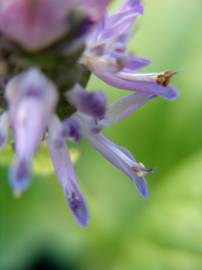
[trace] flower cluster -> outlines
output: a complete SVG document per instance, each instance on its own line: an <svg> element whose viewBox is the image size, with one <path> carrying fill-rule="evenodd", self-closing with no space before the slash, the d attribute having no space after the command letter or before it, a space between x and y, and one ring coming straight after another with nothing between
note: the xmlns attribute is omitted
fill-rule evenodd
<svg viewBox="0 0 202 270"><path fill-rule="evenodd" d="M113 15L109 15L107 11L108 0L0 0L0 105L2 112L0 116L0 149L7 142L9 129L12 130L14 146L14 156L9 175L10 184L14 191L22 192L30 185L32 161L41 140L45 140L56 173L70 208L78 223L83 226L88 225L88 214L86 204L79 187L65 141L70 140L76 143L83 137L110 162L130 178L143 198L146 198L148 193L147 186L144 176L151 171L135 159L128 150L113 143L101 133L104 128L126 117L148 101L158 96L169 100L174 99L177 95L176 89L170 84L170 78L175 74L170 71L159 73L138 73L139 69L151 63L149 60L127 53L127 42L130 30L139 15L143 14L143 6L140 0L126 0ZM107 104L106 95L100 91L87 92L85 88L91 72L108 84L121 89L131 90L131 94L125 96L111 104Z"/></svg>

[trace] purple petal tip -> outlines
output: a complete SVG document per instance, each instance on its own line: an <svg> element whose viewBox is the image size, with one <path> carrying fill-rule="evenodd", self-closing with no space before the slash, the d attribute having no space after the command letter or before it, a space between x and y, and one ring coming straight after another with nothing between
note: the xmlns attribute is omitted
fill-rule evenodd
<svg viewBox="0 0 202 270"><path fill-rule="evenodd" d="M142 3L142 1L138 0L134 0L134 4L133 2L134 8L137 10L135 11L139 13L142 14L144 13L144 7Z"/></svg>
<svg viewBox="0 0 202 270"><path fill-rule="evenodd" d="M179 93L177 89L172 86L170 86L168 91L167 92L167 93L164 97L169 100L175 100L179 95Z"/></svg>
<svg viewBox="0 0 202 270"><path fill-rule="evenodd" d="M29 186L30 182L29 172L29 168L28 164L24 161L20 161L19 163L11 167L9 176L10 182L11 187L16 191L23 191Z"/></svg>
<svg viewBox="0 0 202 270"><path fill-rule="evenodd" d="M82 195L77 196L77 194L73 193L72 193L70 197L68 195L67 199L69 206L70 207L75 218L78 224L82 226L83 227L87 227L88 223L88 214L86 206L84 200L81 196Z"/></svg>
<svg viewBox="0 0 202 270"><path fill-rule="evenodd" d="M81 133L79 124L75 119L71 118L68 118L63 121L63 125L61 135L64 138L68 138L68 137L72 139L75 143L79 142L79 141L81 138Z"/></svg>
<svg viewBox="0 0 202 270"><path fill-rule="evenodd" d="M148 189L145 179L143 177L139 177L135 179L134 183L136 187L142 198L147 199L148 195Z"/></svg>

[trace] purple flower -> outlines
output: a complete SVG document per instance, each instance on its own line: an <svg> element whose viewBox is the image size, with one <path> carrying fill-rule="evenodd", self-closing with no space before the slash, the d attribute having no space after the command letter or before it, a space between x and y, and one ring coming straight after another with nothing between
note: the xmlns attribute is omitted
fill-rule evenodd
<svg viewBox="0 0 202 270"><path fill-rule="evenodd" d="M31 182L30 173L30 163L28 163L28 161L24 159L20 159L16 158L13 163L10 169L9 176L10 184L15 194L20 194L29 186Z"/></svg>
<svg viewBox="0 0 202 270"><path fill-rule="evenodd" d="M103 13L105 13L107 5L109 4L110 0L81 0L81 4L85 10L95 21L99 21L99 20L103 15Z"/></svg>
<svg viewBox="0 0 202 270"><path fill-rule="evenodd" d="M56 174L58 178L64 193L66 199L72 212L79 224L83 226L87 226L88 222L88 215L86 205L82 194L79 188L71 161L68 152L65 142L59 146L55 144L55 141L59 135L60 129L61 131L62 126L58 118L54 117L49 127L49 134L46 139L48 148Z"/></svg>
<svg viewBox="0 0 202 270"><path fill-rule="evenodd" d="M69 139L74 143L78 143L82 136L86 138L94 148L98 151L113 165L131 179L140 194L145 199L148 195L148 190L145 175L152 171L136 160L128 150L115 144L101 134L103 129L125 118L147 102L156 97L161 96L167 99L174 99L177 94L176 89L170 85L170 79L176 73L169 71L154 73L138 73L137 70L150 64L150 60L127 53L127 41L130 29L139 15L143 14L143 6L140 0L126 0L113 15L109 15L106 10L109 0L34 0L1 0L0 5L0 58L2 66L0 80L0 105L3 112L0 116L0 150L8 140L9 128L12 132L14 143L14 157L9 174L10 184L13 190L18 194L25 190L31 182L32 161L42 140L46 141L52 163L67 202L77 222L82 226L88 226L88 213L85 201L77 181L66 143ZM132 93L122 97L108 105L106 95L101 91L86 91L85 87L92 72L108 84L116 87L132 91Z"/></svg>
<svg viewBox="0 0 202 270"><path fill-rule="evenodd" d="M173 73L168 71L166 72L150 74L139 73L135 73L127 70L124 70L117 73L112 75L112 74L104 72L102 73L98 71L95 72L96 75L109 84L115 87L128 90L134 90L134 91L147 94L158 95L171 100L176 98L177 94L177 90L173 86L169 84L170 78L175 74Z"/></svg>
<svg viewBox="0 0 202 270"><path fill-rule="evenodd" d="M129 151L126 149L115 144L102 135L90 132L85 132L85 134L87 138L94 148L98 151L110 162L116 167L119 169L131 179L135 185L137 189L143 198L146 198L148 194L147 186L146 182L144 178L144 175L150 172L150 169L145 168L143 164L136 161Z"/></svg>
<svg viewBox="0 0 202 270"><path fill-rule="evenodd" d="M68 117L70 118L65 119L62 124L61 135L61 136L63 140L68 138L72 140L72 141L76 143L79 142L79 141L81 137L81 132L79 124L73 117Z"/></svg>
<svg viewBox="0 0 202 270"><path fill-rule="evenodd" d="M77 85L72 89L72 90L68 92L67 97L70 102L81 112L88 115L98 119L103 119L105 114L106 108L106 98L103 92L99 91L89 92L85 91L81 86Z"/></svg>
<svg viewBox="0 0 202 270"><path fill-rule="evenodd" d="M137 17L143 13L143 7L141 1L137 0L133 0L129 1L126 1L120 9L113 15L104 15L102 20L95 30L92 33L87 41L87 48L83 56L80 61L83 64L98 77L107 83L117 88L135 91L154 95L158 95L168 99L175 99L177 95L176 89L170 85L170 79L175 73L169 71L149 74L137 73L136 70L145 66L151 63L146 59L137 57L126 52L127 37L130 29Z"/></svg>
<svg viewBox="0 0 202 270"><path fill-rule="evenodd" d="M8 112L10 120L10 124L12 127L14 135L15 147L15 157L14 166L11 170L10 179L11 184L14 189L22 191L27 185L25 179L28 179L29 168L30 168L32 159L38 147L52 115L54 111L57 100L57 93L55 87L41 72L36 69L31 69L11 79L6 88L6 95L9 106L9 110ZM21 178L23 183L20 186Z"/></svg>
<svg viewBox="0 0 202 270"><path fill-rule="evenodd" d="M100 120L96 120L96 118L88 115L86 115L79 111L72 116L80 125L82 132L83 136L87 138L91 145L98 151L110 162L119 169L131 179L140 193L143 198L146 198L148 194L147 185L145 180L144 175L152 171L151 169L147 169L143 164L136 161L132 155L128 150L113 143L105 137L99 133L103 130L102 129L126 117L147 101L155 97L150 94L145 94L135 93L128 96L124 97L108 106L106 113L104 118Z"/></svg>
<svg viewBox="0 0 202 270"><path fill-rule="evenodd" d="M75 11L81 12L81 16L90 16L91 20L97 21L102 15L109 1L109 0L100 1L90 0L14 0L10 0L8 1L3 1L0 6L0 30L11 39L17 42L26 49L33 50L46 47L49 43L53 42L62 37L70 30L70 22L69 15Z"/></svg>
<svg viewBox="0 0 202 270"><path fill-rule="evenodd" d="M69 26L69 23L67 19L69 14L74 7L77 1L65 0L38 0L34 1L22 0L11 0L9 1L5 1L1 7L0 5L0 27L1 31L12 39L20 43L24 47L30 49L35 49L46 46L47 44L61 36L62 36Z"/></svg>
<svg viewBox="0 0 202 270"><path fill-rule="evenodd" d="M156 96L149 93L146 93L136 92L123 97L113 103L109 106L108 107L105 117L100 123L103 127L111 125L114 123L123 119L134 112L137 109L148 101L156 97Z"/></svg>

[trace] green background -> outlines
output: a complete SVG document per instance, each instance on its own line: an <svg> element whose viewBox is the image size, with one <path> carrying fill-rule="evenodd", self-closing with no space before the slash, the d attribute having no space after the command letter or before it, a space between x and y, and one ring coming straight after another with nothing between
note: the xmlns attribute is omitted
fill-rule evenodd
<svg viewBox="0 0 202 270"><path fill-rule="evenodd" d="M6 147L0 154L0 270L32 269L29 266L41 258L48 264L57 265L55 269L104 270L202 270L202 264L202 31L202 0L187 1L183 0L145 0L145 14L134 29L135 34L130 42L129 49L152 60L152 65L145 70L154 72L169 69L182 72L172 80L181 93L176 101L169 102L159 98L148 103L127 119L116 124L105 131L106 135L116 143L126 147L141 161L147 166L156 168L155 174L147 177L150 191L149 197L147 201L142 200L132 184L126 176L114 168L83 140L77 147L80 152L80 157L75 166L78 178L87 201L90 213L90 225L84 229L79 227L75 222L64 200L63 194L51 167L46 148L42 146L36 158L34 166L33 185L18 199L14 198L7 182L7 170L12 158L10 146ZM101 89L106 92L110 101L128 93L112 88L92 76L88 89Z"/></svg>

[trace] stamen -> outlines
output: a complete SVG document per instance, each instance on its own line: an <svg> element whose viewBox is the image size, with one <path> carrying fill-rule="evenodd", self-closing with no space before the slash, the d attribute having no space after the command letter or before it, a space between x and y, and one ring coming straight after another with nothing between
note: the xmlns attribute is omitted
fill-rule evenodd
<svg viewBox="0 0 202 270"><path fill-rule="evenodd" d="M141 163L140 161L139 166L134 166L130 168L134 171L132 172L135 172L138 177L141 177L149 173L153 172L153 169L151 168L146 168L143 163Z"/></svg>
<svg viewBox="0 0 202 270"><path fill-rule="evenodd" d="M174 72L167 70L169 71L165 71L165 72L158 75L156 80L157 84L161 85L166 87L170 82L171 77L177 73L175 72Z"/></svg>
<svg viewBox="0 0 202 270"><path fill-rule="evenodd" d="M125 62L119 57L115 57L103 56L99 57L92 55L85 55L80 59L80 63L88 67L89 69L94 70L96 65L97 70L98 69L101 70L106 71L106 70L111 73L116 73L123 69Z"/></svg>

